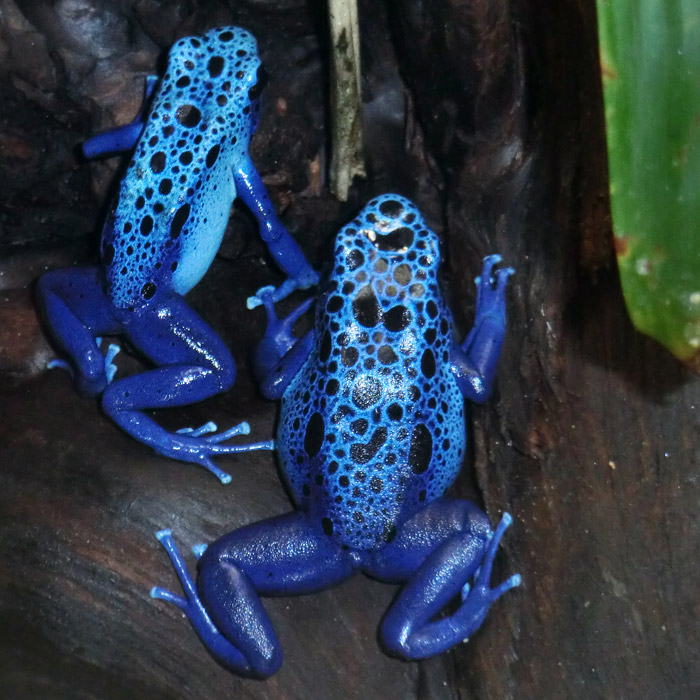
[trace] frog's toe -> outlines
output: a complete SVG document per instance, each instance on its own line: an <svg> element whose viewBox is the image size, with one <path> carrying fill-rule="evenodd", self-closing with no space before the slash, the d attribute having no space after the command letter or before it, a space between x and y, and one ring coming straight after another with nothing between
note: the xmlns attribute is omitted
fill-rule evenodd
<svg viewBox="0 0 700 700"><path fill-rule="evenodd" d="M256 308L264 304L266 297L273 296L276 290L275 286L269 285L258 289L254 295L247 298L246 305L249 310Z"/></svg>
<svg viewBox="0 0 700 700"><path fill-rule="evenodd" d="M46 365L47 369L51 369L58 368L67 371L71 377L71 378L75 379L75 374L73 369L71 365L68 361L58 358L53 358Z"/></svg>
<svg viewBox="0 0 700 700"><path fill-rule="evenodd" d="M114 343L110 343L107 350L104 361L106 379L108 385L112 382L118 368L116 364L113 361L116 356L121 350L120 346Z"/></svg>
<svg viewBox="0 0 700 700"><path fill-rule="evenodd" d="M187 608L188 603L185 599L177 595L166 589L156 586L151 588L149 595L153 599L158 599L175 605L183 611Z"/></svg>
<svg viewBox="0 0 700 700"><path fill-rule="evenodd" d="M208 544L204 543L193 545L192 551L195 556L198 561L204 553L208 549Z"/></svg>
<svg viewBox="0 0 700 700"><path fill-rule="evenodd" d="M214 432L218 429L217 424L212 421L207 422L198 428L186 427L181 428L176 431L179 434L185 434L191 437L199 437L202 435Z"/></svg>
<svg viewBox="0 0 700 700"><path fill-rule="evenodd" d="M204 439L208 442L217 444L235 436L242 435L246 435L250 434L251 430L249 423L244 421L226 430L211 436Z"/></svg>

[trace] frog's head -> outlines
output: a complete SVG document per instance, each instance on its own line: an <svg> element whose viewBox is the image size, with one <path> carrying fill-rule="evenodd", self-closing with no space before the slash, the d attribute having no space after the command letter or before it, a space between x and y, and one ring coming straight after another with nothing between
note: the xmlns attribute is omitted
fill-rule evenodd
<svg viewBox="0 0 700 700"><path fill-rule="evenodd" d="M335 256L336 270L345 270L352 273L363 267L368 276L372 276L373 271L380 271L398 265L408 266L424 272L421 276L435 277L440 263L439 241L437 235L428 227L419 211L411 201L399 195L387 194L375 198L367 204L358 217L341 229L336 239Z"/></svg>
<svg viewBox="0 0 700 700"><path fill-rule="evenodd" d="M257 52L257 43L252 34L242 28L230 26L212 29L200 36L185 37L177 41L170 50L166 80L170 80L186 102L185 107L190 109L179 108L178 114L183 113L183 119L192 119L206 111L210 120L216 119L221 123L228 121L232 112L248 116L251 135L257 126L259 115L259 96L267 80Z"/></svg>

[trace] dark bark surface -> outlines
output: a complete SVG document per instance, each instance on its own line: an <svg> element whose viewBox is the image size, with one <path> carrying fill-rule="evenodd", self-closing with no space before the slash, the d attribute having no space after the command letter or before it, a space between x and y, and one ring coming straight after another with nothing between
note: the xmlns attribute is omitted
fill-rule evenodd
<svg viewBox="0 0 700 700"><path fill-rule="evenodd" d="M0 695L9 698L367 698L696 698L700 693L700 601L695 577L699 551L698 413L700 384L668 354L633 330L627 318L612 258L593 0L544 3L533 0L411 0L361 3L368 176L342 205L330 196L324 176L327 159L327 56L323 3L286 0L235 2L66 0L48 3L0 0L0 430ZM252 153L283 219L317 266L322 264L331 236L373 195L394 190L414 199L445 240L447 286L461 331L467 331L473 314L473 280L484 254L499 251L517 270L510 293L509 330L494 396L485 407L472 409L472 450L453 492L480 502L495 522L506 509L516 517L497 561L496 577L521 572L525 584L499 601L470 643L425 663L402 663L382 654L376 627L397 589L360 577L319 595L265 601L285 651L284 668L268 682L244 681L214 664L178 610L147 597L154 583L177 590L177 581L153 533L171 526L183 550L249 522L290 509L270 453L219 460L235 477L226 489L204 470L162 459L121 433L101 412L96 401L78 398L66 373L44 370L53 352L43 338L32 302L31 284L45 268L94 261L100 220L119 167L115 161L86 164L75 157L75 144L100 129L131 120L140 102L144 75L153 71L175 38L225 23L238 23L254 32L271 79ZM245 311L245 298L262 284L280 282L248 214L236 205L220 256L188 299L233 349L239 372L234 391L195 406L158 415L171 428L214 420L222 426L249 419L256 440L273 432L276 407L260 398L249 373L248 353L263 331L263 313ZM139 366L127 351L117 358L121 373Z"/></svg>

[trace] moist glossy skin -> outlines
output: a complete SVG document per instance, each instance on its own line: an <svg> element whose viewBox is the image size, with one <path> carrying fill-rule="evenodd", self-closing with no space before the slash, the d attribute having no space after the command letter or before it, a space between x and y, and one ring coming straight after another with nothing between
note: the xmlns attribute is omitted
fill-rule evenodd
<svg viewBox="0 0 700 700"><path fill-rule="evenodd" d="M188 432L167 433L141 411L145 409L189 404L228 389L236 376L231 354L214 332L187 306L182 297L204 276L221 244L233 200L239 195L257 218L263 240L289 278L277 289L263 288L274 299L281 299L296 287L309 287L318 277L276 215L247 150L258 121L263 76L253 35L238 27L220 27L201 36L182 38L171 47L166 73L159 82L151 77L147 82L145 107L134 122L88 140L83 148L88 158L134 148L133 156L104 225L101 248L103 267L56 270L42 277L38 286L39 302L53 336L70 361L80 392L93 395L103 392L103 409L127 432L165 456L204 465L225 482L231 478L212 463L212 455L271 447L269 442L247 446L220 444L232 436L249 431L247 423L220 433L212 422ZM105 361L94 341L100 335L123 335L155 365L158 369L111 383L116 367L110 363L115 353L111 347Z"/></svg>
<svg viewBox="0 0 700 700"><path fill-rule="evenodd" d="M403 586L381 624L380 638L389 653L408 659L424 658L444 651L475 633L495 599L521 582L517 574L491 589L491 567L501 539L512 518L506 513L493 533L486 515L470 502L443 495L461 467L465 447L464 397L480 403L489 396L505 330L505 289L511 268L494 269L500 257L486 257L478 283L475 326L461 345L455 340L452 318L438 285L439 252L437 239L411 202L395 194L376 198L337 236L333 264L317 296L314 328L297 341L290 332L295 320L311 305L307 302L280 322L271 296L264 296L269 328L258 348L256 368L264 395L283 400L276 448L298 510L237 529L210 545L194 548L199 559L197 583L193 581L168 529L157 533L181 580L185 598L156 586L150 594L179 606L216 659L238 673L259 677L271 676L283 662L281 648L260 596L311 593L339 583L358 571ZM461 594L462 604L449 615L441 617L449 603Z"/></svg>
<svg viewBox="0 0 700 700"><path fill-rule="evenodd" d="M438 285L439 245L436 234L426 227L417 209L404 200L388 200L367 208L360 217L340 231L336 241L334 265L316 308L314 349L283 395L278 447L283 468L298 506L323 522L323 528L339 544L367 551L393 539L402 523L421 506L442 495L457 476L465 451L464 400L452 374L449 351L454 343L453 319Z"/></svg>
<svg viewBox="0 0 700 700"><path fill-rule="evenodd" d="M176 42L170 50L167 70L153 101L148 119L124 178L112 213L105 225L102 244L109 293L116 307L124 308L145 303L163 286L184 295L199 281L210 265L223 237L236 189L234 170L248 158L248 145L259 120L258 75L260 64L253 36L239 28L221 28L199 37L187 37Z"/></svg>

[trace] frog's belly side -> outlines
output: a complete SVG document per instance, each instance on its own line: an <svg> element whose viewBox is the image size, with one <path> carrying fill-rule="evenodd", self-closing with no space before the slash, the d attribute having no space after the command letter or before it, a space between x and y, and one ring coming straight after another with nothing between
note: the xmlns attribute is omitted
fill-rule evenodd
<svg viewBox="0 0 700 700"><path fill-rule="evenodd" d="M231 205L236 195L235 185L229 169L222 170L216 189L208 188L194 199L192 221L182 240L178 265L172 277L173 289L180 294L184 295L198 283L209 268L221 244L229 218ZM218 177L215 172L210 177Z"/></svg>
<svg viewBox="0 0 700 700"><path fill-rule="evenodd" d="M425 504L442 495L457 475L464 455L465 433L463 400L446 365L437 373L431 385L436 393L442 386L436 408L428 403L434 392L427 389L416 402L397 399L407 393L398 376L389 381L383 376L380 400L364 409L352 402L353 389L359 385L377 387L378 378L367 372L356 376L334 396L327 396L324 379L319 379L310 361L297 376L285 394L281 415L278 445L283 469L297 503L313 517L319 519L324 532L342 544L358 550L369 550L382 546L393 538L403 522Z"/></svg>
<svg viewBox="0 0 700 700"><path fill-rule="evenodd" d="M169 202L165 211L156 215L151 202L139 207L137 203L142 197L139 189L124 184L116 211L108 218L103 232L102 253L107 270L109 293L115 306L119 308L138 307L147 303L159 291L172 289L183 296L198 283L211 264L220 246L227 224L231 203L235 197L235 185L229 168L221 168L220 173L211 172L212 181L193 194L187 202L178 197Z"/></svg>

